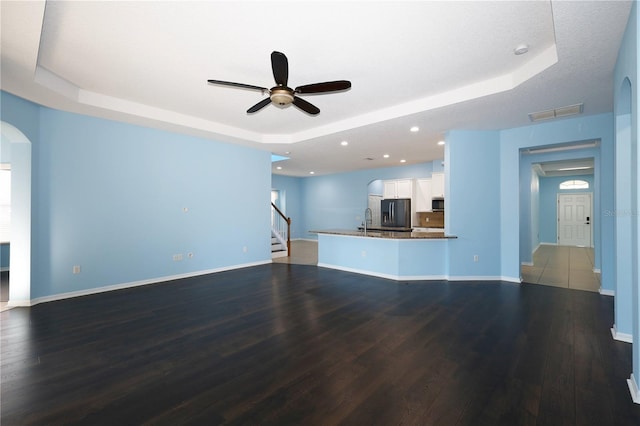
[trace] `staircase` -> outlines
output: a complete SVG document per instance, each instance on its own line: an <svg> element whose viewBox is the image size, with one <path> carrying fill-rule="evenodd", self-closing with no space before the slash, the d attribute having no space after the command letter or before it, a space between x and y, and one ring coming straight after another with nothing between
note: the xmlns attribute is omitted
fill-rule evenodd
<svg viewBox="0 0 640 426"><path fill-rule="evenodd" d="M276 233L272 229L271 244L271 248L272 258L286 257L288 254L288 252L285 245L282 244Z"/></svg>
<svg viewBox="0 0 640 426"><path fill-rule="evenodd" d="M291 219L285 216L274 203L271 203L272 208L271 221L271 245L272 259L280 257L290 256L291 252L290 237L290 229Z"/></svg>

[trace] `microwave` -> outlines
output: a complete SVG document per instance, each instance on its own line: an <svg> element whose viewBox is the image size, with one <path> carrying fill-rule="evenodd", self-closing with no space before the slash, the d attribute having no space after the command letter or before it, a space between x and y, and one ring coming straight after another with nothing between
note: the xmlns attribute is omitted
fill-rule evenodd
<svg viewBox="0 0 640 426"><path fill-rule="evenodd" d="M440 197L438 197L432 199L432 211L444 211L444 198Z"/></svg>

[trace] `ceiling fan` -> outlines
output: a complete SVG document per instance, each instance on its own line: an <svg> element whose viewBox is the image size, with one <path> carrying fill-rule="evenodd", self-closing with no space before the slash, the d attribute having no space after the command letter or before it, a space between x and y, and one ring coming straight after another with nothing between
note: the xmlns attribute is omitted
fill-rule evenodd
<svg viewBox="0 0 640 426"><path fill-rule="evenodd" d="M280 52L274 51L271 55L271 59L273 74L276 85L270 89L262 87L240 83L231 82L216 80L208 80L208 83L257 90L268 91L269 97L262 100L247 110L247 113L255 113L271 103L281 106L285 106L292 103L297 107L310 114L315 115L320 112L319 108L296 95L325 93L345 90L351 87L351 81L342 80L318 83L299 86L293 89L287 86L288 78L288 61L286 56Z"/></svg>

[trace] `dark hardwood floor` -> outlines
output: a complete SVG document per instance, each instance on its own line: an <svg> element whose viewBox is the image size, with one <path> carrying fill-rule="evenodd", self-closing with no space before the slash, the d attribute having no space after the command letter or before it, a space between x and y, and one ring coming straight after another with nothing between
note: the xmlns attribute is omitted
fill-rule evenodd
<svg viewBox="0 0 640 426"><path fill-rule="evenodd" d="M631 345L612 340L613 299L593 293L558 288L497 283L396 282L303 265L272 264L38 305L1 312L1 425L108 425L168 424L381 425L506 425L529 424L552 425L640 425L640 406L632 403L626 383L631 371Z"/></svg>

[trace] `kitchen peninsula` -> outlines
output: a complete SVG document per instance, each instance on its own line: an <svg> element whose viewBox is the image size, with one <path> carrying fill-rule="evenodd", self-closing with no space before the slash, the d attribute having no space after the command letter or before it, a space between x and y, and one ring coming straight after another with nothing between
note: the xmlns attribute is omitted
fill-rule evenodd
<svg viewBox="0 0 640 426"><path fill-rule="evenodd" d="M449 241L457 237L447 235L443 232L414 232L370 231L346 230L337 229L333 230L311 231L318 234L318 266L375 276L396 280L440 280L447 279L448 247Z"/></svg>

